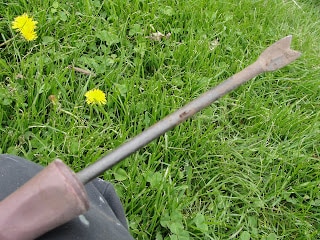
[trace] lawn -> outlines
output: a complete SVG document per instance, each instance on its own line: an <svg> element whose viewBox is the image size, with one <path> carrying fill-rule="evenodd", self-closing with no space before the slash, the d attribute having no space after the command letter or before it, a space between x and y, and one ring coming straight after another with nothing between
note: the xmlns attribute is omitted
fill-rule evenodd
<svg viewBox="0 0 320 240"><path fill-rule="evenodd" d="M8 0L0 4L0 152L18 155L45 166L55 158L61 158L76 172L94 162L127 140L135 136L151 125L253 62L267 46L287 35L293 35L292 48L302 52L302 56L292 64L278 71L262 74L218 101L104 173L101 177L113 183L124 205L132 235L137 239L265 239L320 239L320 83L320 3L316 0L207 0L170 0L166 1L120 0L47 1ZM37 39L28 42L12 28L11 24L15 17L26 13L37 22ZM92 89L99 89L106 94L106 105L87 104L85 94ZM158 32L158 38L153 35Z"/></svg>

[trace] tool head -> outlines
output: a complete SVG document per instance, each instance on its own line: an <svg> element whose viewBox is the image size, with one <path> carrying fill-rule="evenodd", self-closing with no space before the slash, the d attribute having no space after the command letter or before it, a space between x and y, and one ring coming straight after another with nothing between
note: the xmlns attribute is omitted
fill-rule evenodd
<svg viewBox="0 0 320 240"><path fill-rule="evenodd" d="M263 51L259 58L258 57L258 61L262 67L265 71L273 71L281 68L287 65L297 59L301 54L300 52L290 49L291 39L292 41L292 36L290 35L281 39L273 44Z"/></svg>

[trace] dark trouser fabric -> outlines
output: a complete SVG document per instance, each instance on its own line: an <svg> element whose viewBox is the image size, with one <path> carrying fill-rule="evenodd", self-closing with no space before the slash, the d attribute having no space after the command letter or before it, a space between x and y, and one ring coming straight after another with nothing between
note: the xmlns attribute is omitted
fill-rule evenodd
<svg viewBox="0 0 320 240"><path fill-rule="evenodd" d="M87 240L110 240L133 239L129 232L123 208L121 203L113 187L110 183L106 182L101 179L96 179L85 185L87 191L90 204L90 208L88 212L49 232L38 238L38 240L64 240L68 239ZM0 200L4 199L8 195L16 190L27 181L40 171L41 171L43 167L19 157L10 155L0 155Z"/></svg>

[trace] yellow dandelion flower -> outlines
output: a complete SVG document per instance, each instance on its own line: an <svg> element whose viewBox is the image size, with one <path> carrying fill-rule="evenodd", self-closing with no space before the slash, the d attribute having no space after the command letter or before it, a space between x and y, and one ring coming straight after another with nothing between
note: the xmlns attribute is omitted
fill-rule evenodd
<svg viewBox="0 0 320 240"><path fill-rule="evenodd" d="M23 15L16 17L12 23L12 28L21 33L22 36L28 41L32 41L36 39L37 37L37 35L35 31L36 25L38 22L33 20L33 18L28 16L28 14L24 13Z"/></svg>
<svg viewBox="0 0 320 240"><path fill-rule="evenodd" d="M86 102L89 104L106 104L106 96L104 92L98 89L93 89L91 90L86 92L85 96L86 98Z"/></svg>

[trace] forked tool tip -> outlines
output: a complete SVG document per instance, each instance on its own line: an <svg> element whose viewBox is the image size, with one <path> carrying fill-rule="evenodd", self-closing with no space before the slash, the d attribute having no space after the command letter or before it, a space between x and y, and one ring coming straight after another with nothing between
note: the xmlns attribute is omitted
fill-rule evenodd
<svg viewBox="0 0 320 240"><path fill-rule="evenodd" d="M262 67L265 71L273 71L281 68L289 64L301 56L301 53L297 51L290 49L290 47L292 39L292 35L289 35L279 40L273 44L263 51L258 60Z"/></svg>

